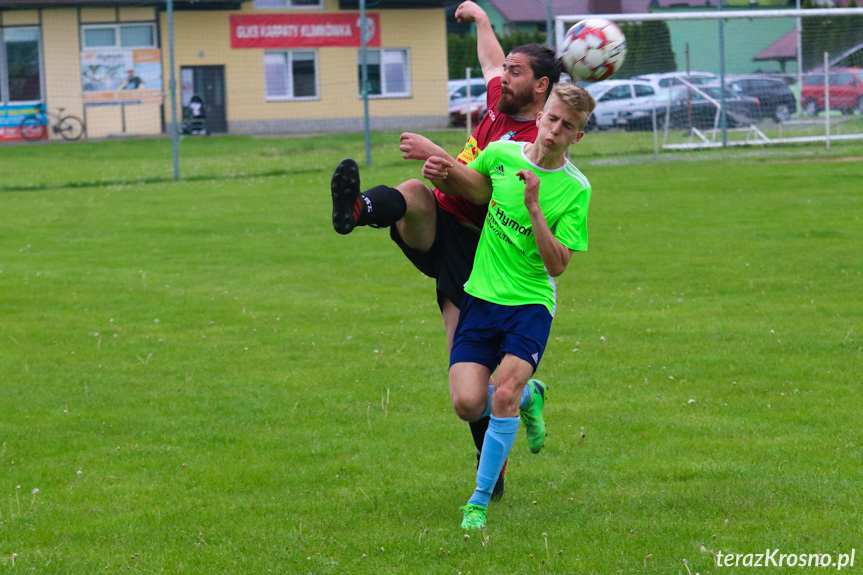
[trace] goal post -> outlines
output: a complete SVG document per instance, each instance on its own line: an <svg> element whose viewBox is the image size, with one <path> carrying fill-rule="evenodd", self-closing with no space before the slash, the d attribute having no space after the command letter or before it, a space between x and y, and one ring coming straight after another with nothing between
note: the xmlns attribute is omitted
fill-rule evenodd
<svg viewBox="0 0 863 575"><path fill-rule="evenodd" d="M663 148L699 147L863 138L863 8L752 9L727 6L702 9L668 10L634 14L578 14L557 16L554 24L559 49L569 26L583 19L600 17L616 22L627 36L628 51L625 63L612 79L651 84L654 94L637 96L635 87L630 88L631 101L626 102L627 89L621 85L609 90L610 85L588 87L598 102L594 126L599 129L623 130L652 129L663 132ZM648 121L651 115L659 121Z"/></svg>

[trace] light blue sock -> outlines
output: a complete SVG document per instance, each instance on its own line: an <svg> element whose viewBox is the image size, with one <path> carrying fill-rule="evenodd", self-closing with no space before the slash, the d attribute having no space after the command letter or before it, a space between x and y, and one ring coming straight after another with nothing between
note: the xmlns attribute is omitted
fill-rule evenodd
<svg viewBox="0 0 863 575"><path fill-rule="evenodd" d="M520 410L526 408L529 404L531 400L531 391L529 385L525 385L523 389L522 396L520 400L519 408ZM491 407L493 391L493 385L488 385L488 399L486 407L480 418L488 417L491 413Z"/></svg>
<svg viewBox="0 0 863 575"><path fill-rule="evenodd" d="M483 447L477 472L476 490L467 503L479 505L488 506L491 497L492 491L515 440L519 422L519 417L507 417L501 418L491 415L489 426L484 439Z"/></svg>
<svg viewBox="0 0 863 575"><path fill-rule="evenodd" d="M531 402L531 389L529 384L526 384L523 389L522 396L520 401L519 408L521 410L525 409Z"/></svg>
<svg viewBox="0 0 863 575"><path fill-rule="evenodd" d="M487 417L491 414L491 410L493 391L493 386L488 384L488 395L487 404L480 418L481 419Z"/></svg>

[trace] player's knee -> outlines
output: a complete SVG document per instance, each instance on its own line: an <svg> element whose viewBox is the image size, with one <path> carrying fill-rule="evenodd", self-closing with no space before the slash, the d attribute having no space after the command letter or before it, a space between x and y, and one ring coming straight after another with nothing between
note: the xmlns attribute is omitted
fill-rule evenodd
<svg viewBox="0 0 863 575"><path fill-rule="evenodd" d="M452 406L457 416L464 421L476 421L482 414L486 405L481 405L477 398L466 395L451 393Z"/></svg>
<svg viewBox="0 0 863 575"><path fill-rule="evenodd" d="M500 387L495 390L493 399L496 404L502 407L508 407L519 402L518 401L519 395L516 394L514 389L510 387Z"/></svg>
<svg viewBox="0 0 863 575"><path fill-rule="evenodd" d="M434 196L430 188L424 183L416 178L402 183L397 188L402 194L406 200L408 211L413 212L430 209L434 208L435 204Z"/></svg>
<svg viewBox="0 0 863 575"><path fill-rule="evenodd" d="M398 188L404 195L414 195L425 196L430 194L431 192L430 188L422 181L418 179L410 179L399 185Z"/></svg>
<svg viewBox="0 0 863 575"><path fill-rule="evenodd" d="M497 378L493 399L494 404L501 408L511 408L518 405L521 397L521 390L523 386L519 381L506 378Z"/></svg>

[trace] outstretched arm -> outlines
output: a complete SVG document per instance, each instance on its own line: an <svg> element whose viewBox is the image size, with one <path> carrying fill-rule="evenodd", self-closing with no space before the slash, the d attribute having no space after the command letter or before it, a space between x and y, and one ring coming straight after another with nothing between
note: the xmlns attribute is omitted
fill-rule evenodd
<svg viewBox="0 0 863 575"><path fill-rule="evenodd" d="M482 204L490 202L492 192L491 180L486 176L460 163L432 155L425 163L423 167L423 176L434 184L436 188L445 194L463 197L474 204Z"/></svg>
<svg viewBox="0 0 863 575"><path fill-rule="evenodd" d="M458 7L455 13L456 19L460 22L474 22L477 30L477 52L483 75L487 84L493 77L502 76L505 57L504 52L498 41L487 15L484 10L471 0L467 0Z"/></svg>
<svg viewBox="0 0 863 575"><path fill-rule="evenodd" d="M455 161L445 150L427 138L418 134L405 132L400 137L400 149L403 153L403 159L424 161L433 156L443 157L450 161Z"/></svg>
<svg viewBox="0 0 863 575"><path fill-rule="evenodd" d="M552 233L538 202L539 180L535 173L529 170L520 170L516 175L525 182L525 204L528 210L539 253L548 273L553 277L559 276L565 271L572 256L572 251L557 240Z"/></svg>

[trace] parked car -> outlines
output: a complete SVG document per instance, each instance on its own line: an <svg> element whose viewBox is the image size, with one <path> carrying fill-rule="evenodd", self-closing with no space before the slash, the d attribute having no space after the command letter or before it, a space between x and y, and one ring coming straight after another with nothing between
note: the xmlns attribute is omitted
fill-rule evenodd
<svg viewBox="0 0 863 575"><path fill-rule="evenodd" d="M722 88L717 85L701 85L692 88L680 86L659 93L654 101L643 106L633 107L621 114L621 120L628 129L652 129L652 118L655 108L658 128L664 128L667 121L669 128L682 128L691 126L702 129L708 129L718 126L718 113L722 96ZM745 125L760 120L761 116L760 104L756 98L736 94L725 88L725 97L727 124L730 127Z"/></svg>
<svg viewBox="0 0 863 575"><path fill-rule="evenodd" d="M451 106L454 100L467 97L467 91L468 81L465 79L451 80L447 81L448 92L448 96ZM487 86L484 78L471 78L470 83L470 91L471 99L474 100L479 96L483 94L487 91Z"/></svg>
<svg viewBox="0 0 863 575"><path fill-rule="evenodd" d="M838 109L844 114L853 114L855 109L863 115L863 68L831 68L829 74L829 93L831 109ZM812 71L803 77L803 84L801 88L801 100L803 108L809 116L815 116L826 108L824 82L825 76L823 71Z"/></svg>
<svg viewBox="0 0 863 575"><path fill-rule="evenodd" d="M718 82L720 78L715 74L709 72L695 71L686 72L684 71L677 72L657 73L635 76L633 79L647 82L654 86L657 92L662 91L668 91L669 87L680 86L684 86L688 84L694 85L698 85Z"/></svg>
<svg viewBox="0 0 863 575"><path fill-rule="evenodd" d="M748 76L735 76L726 80L726 87L736 94L757 98L761 106L761 112L763 116L772 118L778 123L789 121L791 117L797 110L797 104L795 96L783 78L774 76L752 75Z"/></svg>
<svg viewBox="0 0 863 575"><path fill-rule="evenodd" d="M467 98L458 98L451 101L449 109L450 120L451 126L465 126L467 121L467 116L470 112L472 126L476 126L487 111L487 91L483 93L471 98L469 103Z"/></svg>
<svg viewBox="0 0 863 575"><path fill-rule="evenodd" d="M465 126L469 108L472 117L472 125L476 125L486 112L487 86L483 78L471 78L470 83L466 80L448 80L449 113L451 126ZM468 86L470 86L470 98L468 98Z"/></svg>
<svg viewBox="0 0 863 575"><path fill-rule="evenodd" d="M652 100L656 94L655 88L648 82L633 80L608 80L587 85L585 89L593 96L597 103L594 111L587 125L588 130L596 128L603 129L620 126L619 116L621 111L633 106L640 106Z"/></svg>

